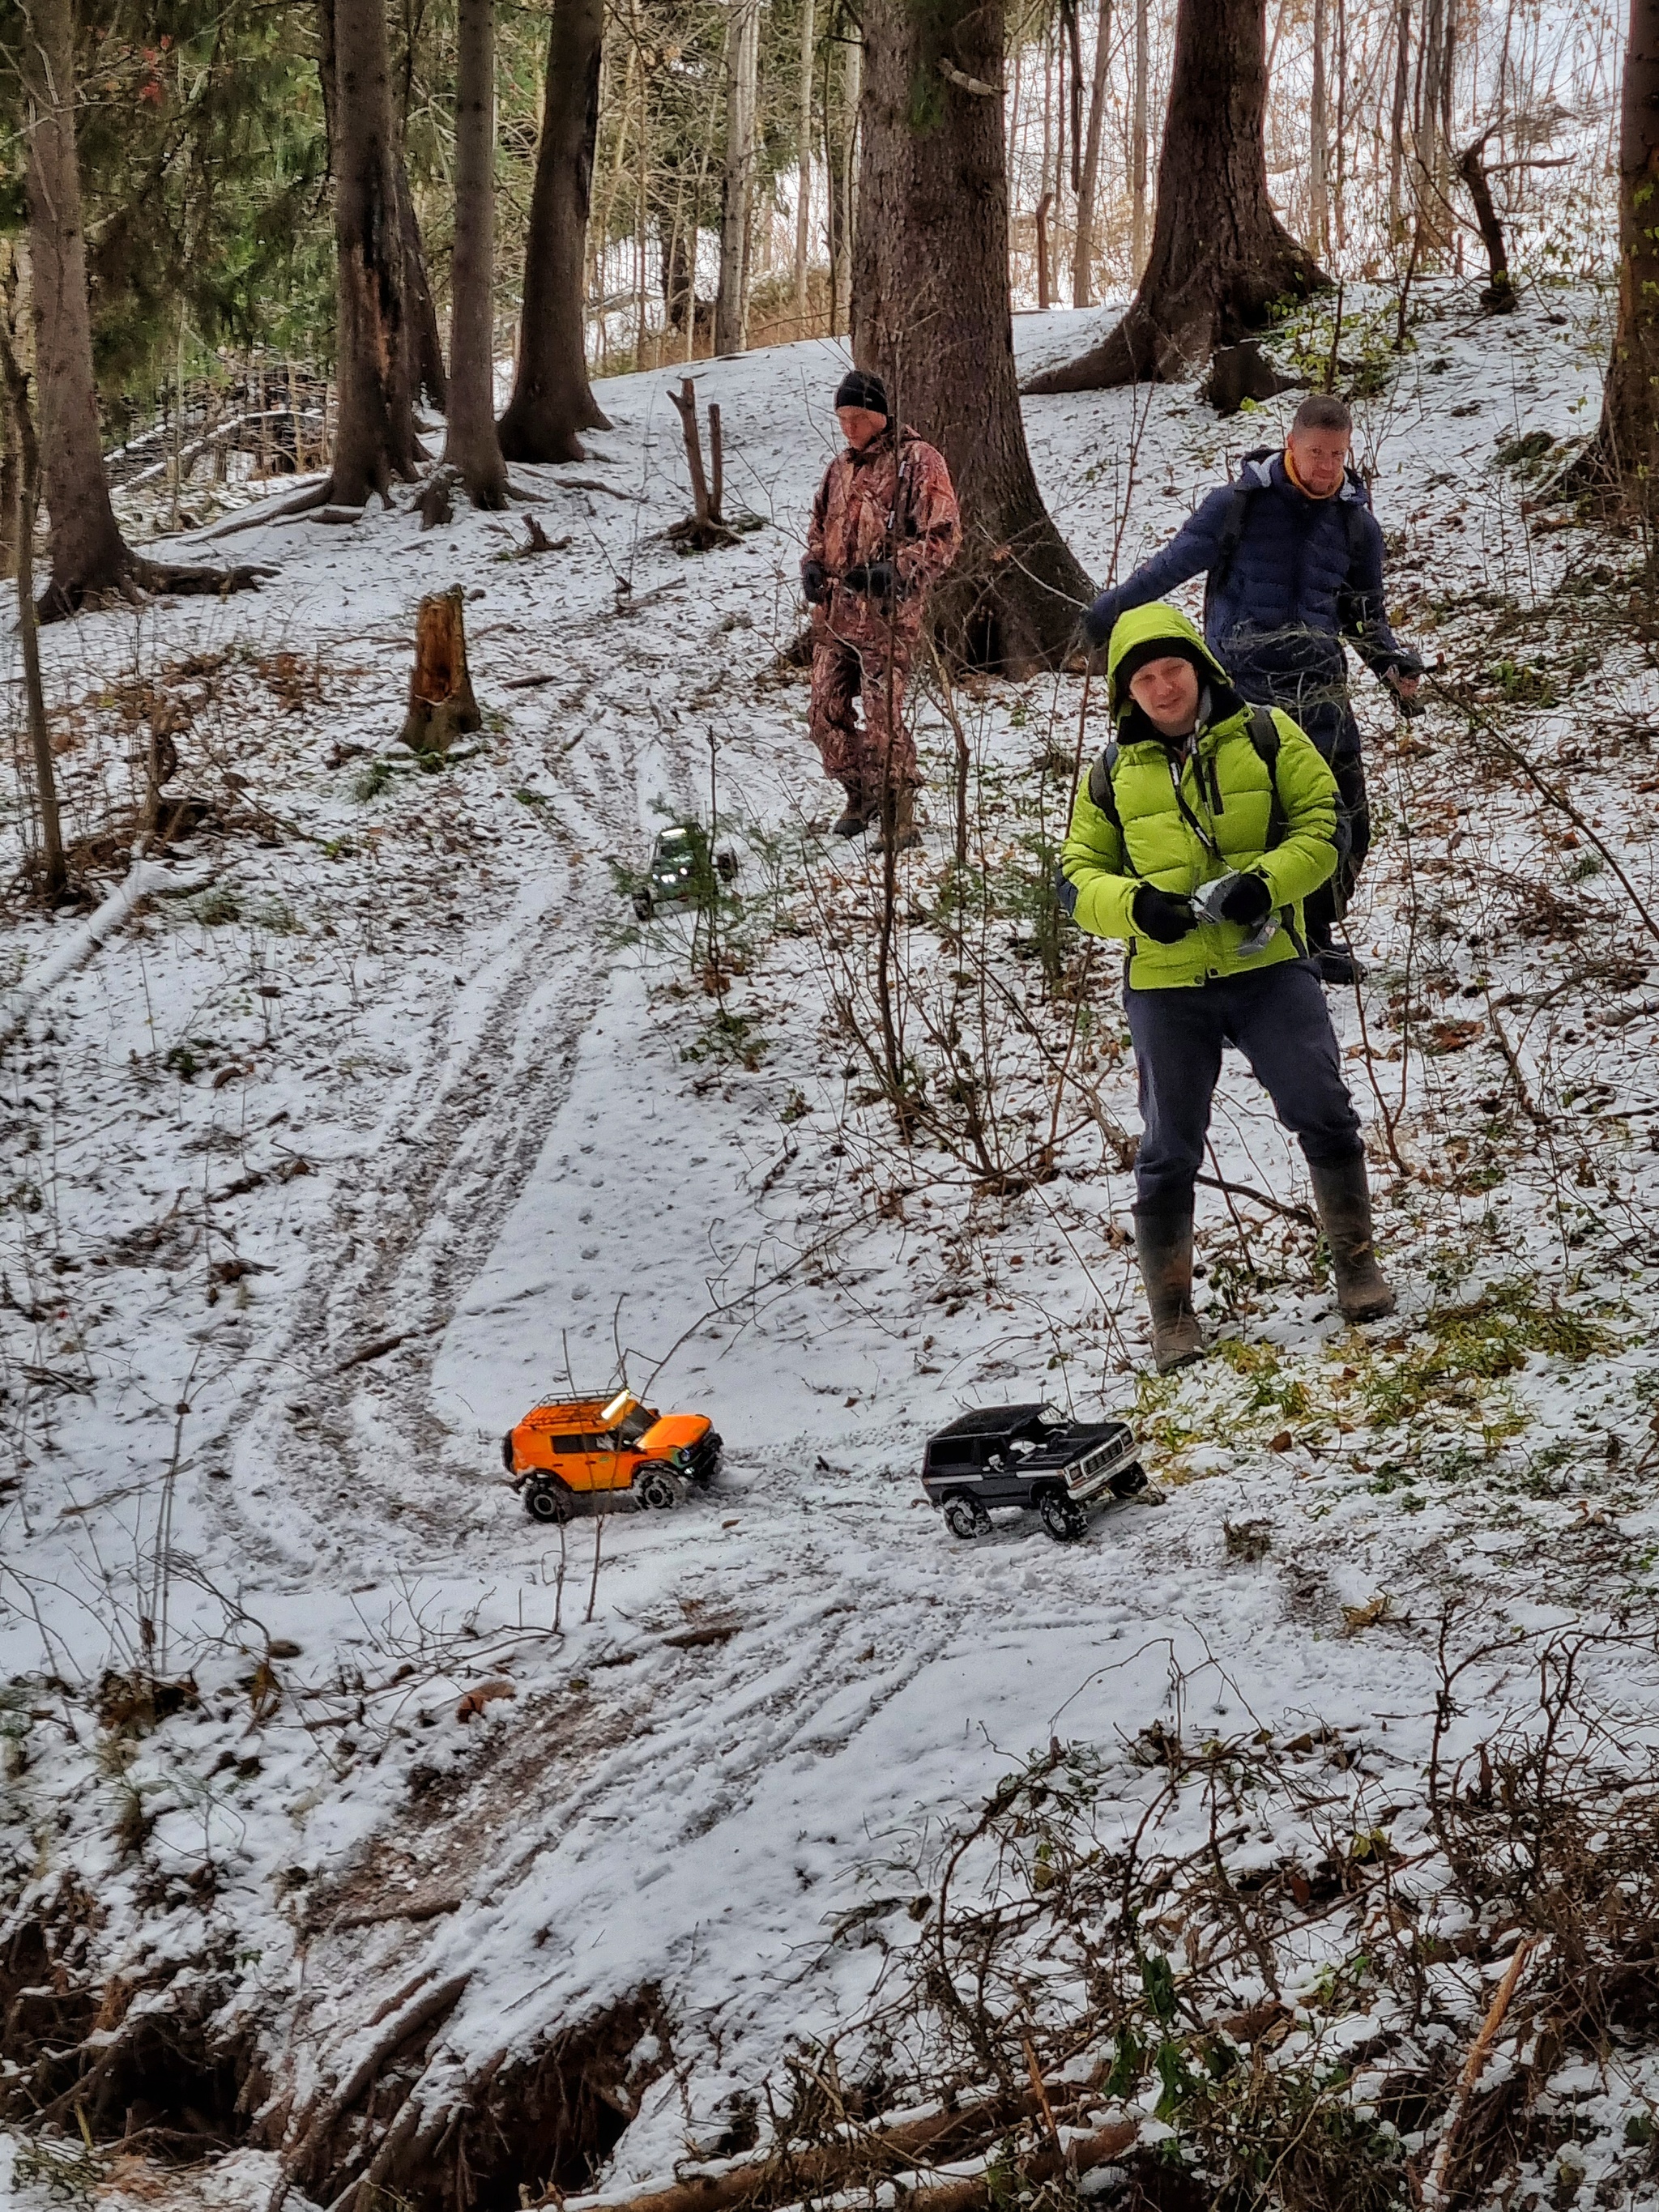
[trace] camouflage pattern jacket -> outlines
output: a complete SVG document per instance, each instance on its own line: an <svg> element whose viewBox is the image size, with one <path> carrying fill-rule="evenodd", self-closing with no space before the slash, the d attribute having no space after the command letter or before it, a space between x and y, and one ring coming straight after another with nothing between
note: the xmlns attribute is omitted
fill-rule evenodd
<svg viewBox="0 0 1659 2212"><path fill-rule="evenodd" d="M897 459L890 426L860 452L848 447L830 465L815 498L807 537L807 558L821 562L835 583L830 600L814 610L814 626L853 643L889 634L892 628L912 635L919 632L926 590L953 563L960 546L961 529L957 501L944 457L923 440L906 431ZM894 565L900 587L892 606L844 587L840 580L849 568L886 561Z"/></svg>

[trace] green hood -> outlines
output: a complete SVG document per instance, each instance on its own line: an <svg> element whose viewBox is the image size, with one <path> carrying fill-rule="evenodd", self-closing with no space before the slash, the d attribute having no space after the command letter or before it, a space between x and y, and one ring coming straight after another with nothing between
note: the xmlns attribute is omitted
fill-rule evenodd
<svg viewBox="0 0 1659 2212"><path fill-rule="evenodd" d="M1114 721L1120 720L1133 703L1127 695L1120 698L1116 674L1124 657L1130 650L1152 641L1168 640L1196 648L1215 685L1231 687L1231 678L1210 650L1199 629L1184 612L1167 602L1155 601L1129 611L1121 615L1113 628L1108 648L1108 706Z"/></svg>

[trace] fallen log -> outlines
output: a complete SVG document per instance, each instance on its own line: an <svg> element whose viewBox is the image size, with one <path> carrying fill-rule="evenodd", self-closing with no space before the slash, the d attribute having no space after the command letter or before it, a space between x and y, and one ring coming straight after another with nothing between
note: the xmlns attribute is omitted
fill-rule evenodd
<svg viewBox="0 0 1659 2212"><path fill-rule="evenodd" d="M1012 2176L1005 2167L916 2189L903 2199L905 2212L984 2212L1009 2202L1011 2181L1016 2196L1027 2185L1038 2185L1066 2174L1076 2178L1115 2162L1134 2146L1139 2132L1139 2122L1124 2119L1068 2144L1049 2145L1016 2164Z"/></svg>
<svg viewBox="0 0 1659 2212"><path fill-rule="evenodd" d="M1006 2097L795 2151L782 2149L716 2174L691 2176L669 2187L619 2200L568 2199L563 2212L729 2212L729 2208L782 2207L830 2192L854 2181L908 2172L920 2162L939 2164L961 2157L1039 2110L1036 2094ZM1066 2168L1080 2172L1128 2148L1137 2134L1137 2123L1123 2121L1055 2153L1052 2145L1022 2162L1021 2172L1034 2179L1051 2178ZM969 2212L991 2202L989 2173L955 2179L913 2191L905 2199L906 2209L925 2207L925 2212Z"/></svg>
<svg viewBox="0 0 1659 2212"><path fill-rule="evenodd" d="M0 1008L0 1044L11 1040L58 983L86 962L102 942L117 930L145 896L165 890L186 891L202 888L200 882L183 883L164 867L135 856L126 877L94 911L12 995L9 1003Z"/></svg>

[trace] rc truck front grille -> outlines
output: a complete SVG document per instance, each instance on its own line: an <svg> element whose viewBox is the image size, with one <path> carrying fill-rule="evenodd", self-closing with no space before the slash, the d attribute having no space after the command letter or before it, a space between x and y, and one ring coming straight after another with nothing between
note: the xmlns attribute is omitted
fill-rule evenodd
<svg viewBox="0 0 1659 2212"><path fill-rule="evenodd" d="M1088 1495L1103 1486L1133 1453L1133 1438L1127 1435L1099 1444L1069 1470L1066 1478L1067 1488L1074 1497Z"/></svg>
<svg viewBox="0 0 1659 2212"><path fill-rule="evenodd" d="M718 1433L711 1431L690 1449L687 1463L688 1470L696 1480L711 1481L719 1470L721 1460L722 1441Z"/></svg>

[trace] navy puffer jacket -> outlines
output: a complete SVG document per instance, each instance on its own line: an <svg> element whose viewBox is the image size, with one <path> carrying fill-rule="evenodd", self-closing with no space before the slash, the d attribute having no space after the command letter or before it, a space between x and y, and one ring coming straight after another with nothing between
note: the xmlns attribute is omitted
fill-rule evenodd
<svg viewBox="0 0 1659 2212"><path fill-rule="evenodd" d="M1387 619L1383 586L1383 540L1363 485L1351 475L1333 499L1311 500L1286 477L1282 453L1248 459L1236 482L1211 493L1167 547L1097 599L1085 621L1091 643L1104 645L1121 613L1165 596L1178 585L1215 567L1226 526L1241 490L1245 499L1243 532L1224 580L1211 592L1205 620L1206 641L1245 699L1289 712L1327 757L1358 750L1359 733L1348 703L1344 638L1351 641L1377 677L1419 673L1420 662L1395 640Z"/></svg>

